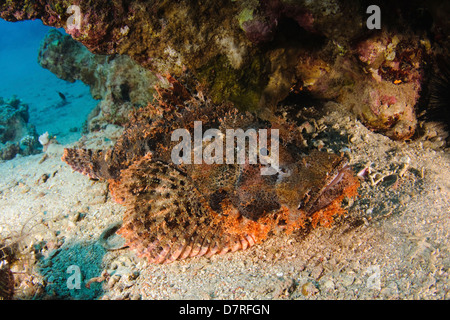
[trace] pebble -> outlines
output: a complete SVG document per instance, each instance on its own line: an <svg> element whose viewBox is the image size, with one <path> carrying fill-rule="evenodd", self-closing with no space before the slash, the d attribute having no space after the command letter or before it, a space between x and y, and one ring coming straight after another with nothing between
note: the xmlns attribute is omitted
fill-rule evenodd
<svg viewBox="0 0 450 320"><path fill-rule="evenodd" d="M325 282L323 285L324 290L328 291L332 291L335 290L335 285L334 283L331 279L326 281Z"/></svg>
<svg viewBox="0 0 450 320"><path fill-rule="evenodd" d="M304 296L312 296L318 293L319 291L316 286L312 283L310 282L306 282L308 283L303 284L301 288L301 291Z"/></svg>
<svg viewBox="0 0 450 320"><path fill-rule="evenodd" d="M48 175L50 174L44 173L36 182L36 184L40 184L45 183L47 182L50 176Z"/></svg>
<svg viewBox="0 0 450 320"><path fill-rule="evenodd" d="M73 222L77 222L81 220L81 214L79 212L75 212L71 214L70 217L70 221Z"/></svg>
<svg viewBox="0 0 450 320"><path fill-rule="evenodd" d="M410 164L411 162L411 158L408 156L404 156L400 158L400 162L406 164Z"/></svg>
<svg viewBox="0 0 450 320"><path fill-rule="evenodd" d="M355 279L355 277L354 276L350 274L347 274L342 276L342 283L344 287L348 287L348 286L352 285Z"/></svg>
<svg viewBox="0 0 450 320"><path fill-rule="evenodd" d="M107 287L110 289L119 281L121 277L118 275L112 275L109 279L107 283Z"/></svg>
<svg viewBox="0 0 450 320"><path fill-rule="evenodd" d="M323 272L323 268L322 264L318 264L320 265L315 266L311 273L311 276L316 280L317 280L321 277Z"/></svg>
<svg viewBox="0 0 450 320"><path fill-rule="evenodd" d="M314 141L313 142L313 146L318 148L319 149L323 148L325 145L325 143L321 140L316 140Z"/></svg>
<svg viewBox="0 0 450 320"><path fill-rule="evenodd" d="M398 180L399 178L397 174L390 174L392 175L388 175L384 177L383 177L382 181L382 185L385 187L390 187L394 185Z"/></svg>

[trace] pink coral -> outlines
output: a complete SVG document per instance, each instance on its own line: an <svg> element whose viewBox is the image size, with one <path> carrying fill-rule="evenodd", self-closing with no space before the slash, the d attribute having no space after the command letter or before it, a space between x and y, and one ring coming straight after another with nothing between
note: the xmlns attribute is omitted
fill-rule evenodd
<svg viewBox="0 0 450 320"><path fill-rule="evenodd" d="M362 42L358 45L357 50L359 59L363 62L369 64L369 65L374 63L382 54L383 56L386 48L386 45L380 40L382 39L369 39L367 40Z"/></svg>

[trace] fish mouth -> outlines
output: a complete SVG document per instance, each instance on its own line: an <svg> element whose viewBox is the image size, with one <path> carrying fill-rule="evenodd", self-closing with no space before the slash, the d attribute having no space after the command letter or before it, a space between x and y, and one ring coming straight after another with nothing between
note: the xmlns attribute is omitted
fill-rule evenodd
<svg viewBox="0 0 450 320"><path fill-rule="evenodd" d="M349 176L352 176L352 171L348 163L344 163L334 176L329 181L319 192L315 200L311 202L307 211L308 215L312 214L317 211L323 209L329 205L337 198L341 196L344 192L349 183Z"/></svg>

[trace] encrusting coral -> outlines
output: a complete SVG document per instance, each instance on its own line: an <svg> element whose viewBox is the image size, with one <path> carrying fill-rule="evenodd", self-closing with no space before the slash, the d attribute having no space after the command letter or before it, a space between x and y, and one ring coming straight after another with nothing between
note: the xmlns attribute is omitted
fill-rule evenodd
<svg viewBox="0 0 450 320"><path fill-rule="evenodd" d="M381 12L381 30L367 28L366 22L369 17L366 11L371 1L330 0L324 1L253 0L231 1L206 0L200 3L186 0L176 1L117 1L102 0L68 1L64 0L31 2L26 0L0 1L0 17L9 21L40 19L47 25L64 28L73 38L86 46L92 53L104 55L126 55L156 75L169 74L179 77L187 70L203 83L214 103L232 102L241 110L259 110L267 107L275 109L278 102L286 98L293 87L300 87L319 98L349 101L348 105L369 128L395 139L404 140L413 137L417 126L415 108L424 83L429 75L423 70L432 60L427 58L441 51L447 56L450 45L447 37L449 26L444 12L448 11L449 5L440 1L413 0L408 2L378 1ZM115 101L110 100L101 107L105 110ZM78 13L67 9L77 5Z"/></svg>
<svg viewBox="0 0 450 320"><path fill-rule="evenodd" d="M172 87L168 89L158 89L157 104L141 108L133 112L122 136L111 150L65 149L62 159L75 170L95 179L107 180L114 199L127 207L122 226L118 231L127 241L129 246L153 263L161 263L198 256L209 256L247 248L265 239L271 234L283 230L290 232L298 228L307 228L319 225L330 225L334 215L344 212L340 205L344 197L355 195L359 183L344 158L336 154L314 151L307 155L302 155L302 137L294 125L271 114L264 120L250 113L241 113L230 104L216 105L205 99L199 90L194 96L175 79L168 77ZM224 135L228 129L257 130L264 128L270 130L279 129L279 163L275 174L261 175L261 169L265 167L262 163L250 163L248 158L242 163L207 162L204 158L199 164L191 164L187 161L178 164L173 160L172 153L178 142L172 140L171 134L177 129L186 129L192 136L198 129L197 121L202 121L202 130L217 128ZM203 152L215 142L203 140Z"/></svg>

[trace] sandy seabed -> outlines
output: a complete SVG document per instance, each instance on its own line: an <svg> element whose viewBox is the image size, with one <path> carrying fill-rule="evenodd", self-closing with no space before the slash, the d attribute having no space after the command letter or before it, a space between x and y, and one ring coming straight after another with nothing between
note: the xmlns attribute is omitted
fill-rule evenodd
<svg viewBox="0 0 450 320"><path fill-rule="evenodd" d="M121 240L118 236L103 237L105 230L123 219L124 207L112 201L106 182L95 182L73 171L61 161L62 145L52 145L46 154L23 157L0 163L0 234L3 238L14 235L20 245L20 263L13 264L12 269L16 274L16 298L85 299L450 299L450 152L444 149L433 150L423 139L407 143L392 141L384 136L368 130L350 114L335 109L316 122L318 128L309 143L347 153L356 172L370 165L369 175L361 181L360 196L345 203L349 213L338 218L331 228L319 227L311 231L274 235L262 243L244 251L208 258L194 258L165 265L151 265L128 249L113 250L120 246ZM107 131L88 135L72 145L103 149L112 143L121 131L110 127ZM68 289L67 282L70 273L65 272L70 265L80 266L82 280L81 289Z"/></svg>

